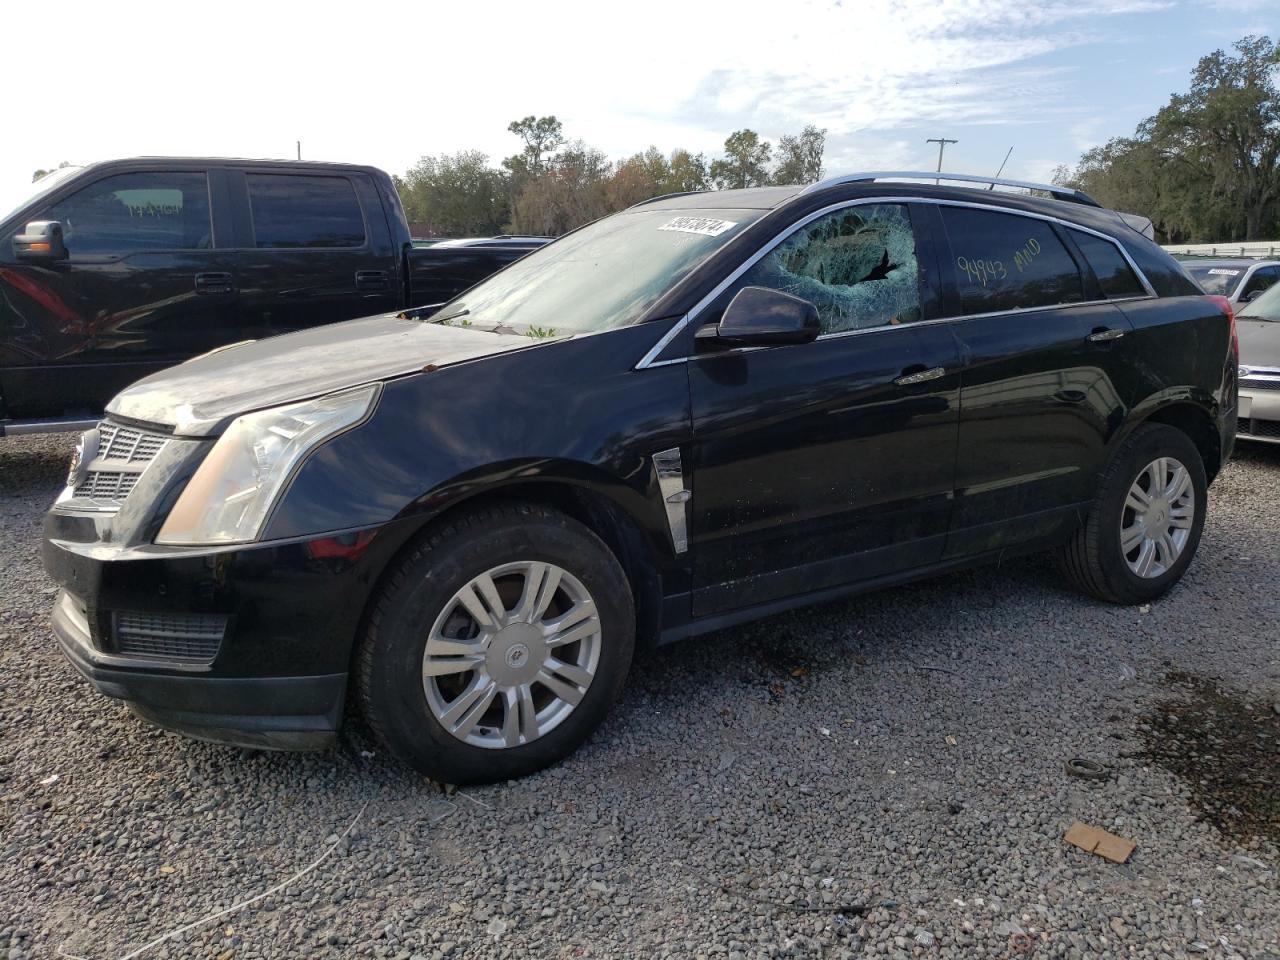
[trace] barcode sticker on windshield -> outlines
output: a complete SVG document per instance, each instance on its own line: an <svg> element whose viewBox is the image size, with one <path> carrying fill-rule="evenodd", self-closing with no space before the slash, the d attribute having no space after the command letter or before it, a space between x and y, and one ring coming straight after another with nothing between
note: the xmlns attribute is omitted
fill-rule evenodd
<svg viewBox="0 0 1280 960"><path fill-rule="evenodd" d="M665 231L674 231L698 234L714 237L723 233L736 226L736 222L723 220L685 216L681 216L672 219L658 229Z"/></svg>
<svg viewBox="0 0 1280 960"><path fill-rule="evenodd" d="M1241 272L1240 270L1224 269L1215 268L1207 271L1209 275L1238 276Z"/></svg>

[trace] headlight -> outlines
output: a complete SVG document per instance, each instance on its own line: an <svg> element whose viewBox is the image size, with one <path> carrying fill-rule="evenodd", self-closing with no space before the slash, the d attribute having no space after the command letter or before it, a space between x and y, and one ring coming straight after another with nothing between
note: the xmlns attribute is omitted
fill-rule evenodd
<svg viewBox="0 0 1280 960"><path fill-rule="evenodd" d="M237 418L215 444L181 494L156 539L156 543L178 545L248 542L257 538L278 495L300 461L319 445L368 416L380 389L376 384L300 403L264 410Z"/></svg>

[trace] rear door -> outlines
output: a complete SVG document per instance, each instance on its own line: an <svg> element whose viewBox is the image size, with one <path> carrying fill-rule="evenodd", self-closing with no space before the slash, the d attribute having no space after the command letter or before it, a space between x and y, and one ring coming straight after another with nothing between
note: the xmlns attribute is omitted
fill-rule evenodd
<svg viewBox="0 0 1280 960"><path fill-rule="evenodd" d="M231 192L237 212L238 254L242 338L260 338L309 327L398 309L402 282L396 250L371 177L356 171L325 173L247 168L230 172Z"/></svg>
<svg viewBox="0 0 1280 960"><path fill-rule="evenodd" d="M949 558L1003 548L1053 535L1072 521L1076 506L1092 499L1111 436L1126 416L1130 374L1122 339L1132 328L1124 314L1113 305L1068 232L1048 218L965 205L936 206L950 255L944 269L951 277L956 318L951 324L963 351L955 512L945 554ZM1108 272L1106 281L1117 297L1146 295L1130 270L1128 277ZM1128 267L1113 241L1103 240L1125 271ZM1090 242L1098 238L1084 231L1069 231Z"/></svg>
<svg viewBox="0 0 1280 960"><path fill-rule="evenodd" d="M61 222L69 259L48 263L19 263L4 267L3 337L7 356L0 381L11 415L49 416L62 411L97 410L126 384L157 370L236 338L235 257L225 249L230 234L221 222L215 232L213 179L207 169L158 167L104 175L57 199L32 218Z"/></svg>
<svg viewBox="0 0 1280 960"><path fill-rule="evenodd" d="M715 321L734 294L744 286L767 286L808 299L818 306L824 334L812 343L696 355L688 361L693 424L690 552L694 571L694 615L702 616L930 565L941 556L950 514L956 443L958 386L956 342L945 324L922 323L933 271L930 257L917 246L909 205L897 203L852 204L802 223L782 242L768 249L695 320L700 324Z"/></svg>

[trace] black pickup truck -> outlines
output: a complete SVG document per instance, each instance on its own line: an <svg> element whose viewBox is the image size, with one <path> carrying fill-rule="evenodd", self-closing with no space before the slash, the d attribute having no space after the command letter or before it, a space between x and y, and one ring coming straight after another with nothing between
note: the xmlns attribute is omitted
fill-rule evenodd
<svg viewBox="0 0 1280 960"><path fill-rule="evenodd" d="M357 317L442 303L548 240L534 237L492 237L415 246L395 186L386 172L366 166L309 162L139 158L62 169L34 183L29 197L0 221L0 435L84 428L97 420L106 401L136 379L217 347Z"/></svg>

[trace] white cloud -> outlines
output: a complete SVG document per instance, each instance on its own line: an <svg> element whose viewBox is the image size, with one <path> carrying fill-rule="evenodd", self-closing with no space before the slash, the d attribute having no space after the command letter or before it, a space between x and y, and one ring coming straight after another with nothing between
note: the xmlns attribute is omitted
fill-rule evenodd
<svg viewBox="0 0 1280 960"><path fill-rule="evenodd" d="M996 124L1069 116L1069 73L1029 60L1098 38L1109 16L1162 9L1159 0L1083 0L1079 2L851 0L794 3L657 1L629 8L591 2L383 3L360 8L332 2L274 4L231 0L207 9L151 0L75 1L52 7L24 3L5 8L5 34L23 62L42 64L40 87L6 97L8 141L0 157L0 184L29 180L32 169L60 162L140 154L291 156L297 138L307 158L363 161L402 171L420 154L479 147L496 159L517 147L505 124L525 114L557 113L571 133L617 157L653 145L717 152L727 132L751 124L769 138L811 122L829 128L830 168L852 163L884 167L928 157L902 138L902 129L926 124Z"/></svg>

